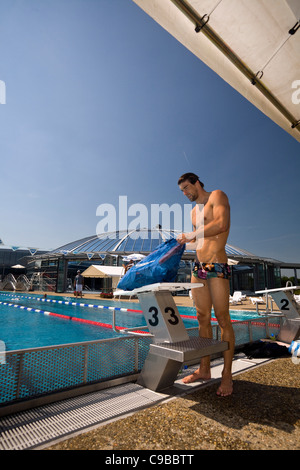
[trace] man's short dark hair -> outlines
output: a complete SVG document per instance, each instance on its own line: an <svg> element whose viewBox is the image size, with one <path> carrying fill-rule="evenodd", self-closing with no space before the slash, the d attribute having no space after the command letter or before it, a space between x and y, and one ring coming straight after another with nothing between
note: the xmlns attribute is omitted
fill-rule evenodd
<svg viewBox="0 0 300 470"><path fill-rule="evenodd" d="M195 184L198 180L202 188L204 188L204 184L200 181L198 176L196 174L192 173L185 173L180 177L178 181L178 185L179 185L185 181L189 181L191 184Z"/></svg>

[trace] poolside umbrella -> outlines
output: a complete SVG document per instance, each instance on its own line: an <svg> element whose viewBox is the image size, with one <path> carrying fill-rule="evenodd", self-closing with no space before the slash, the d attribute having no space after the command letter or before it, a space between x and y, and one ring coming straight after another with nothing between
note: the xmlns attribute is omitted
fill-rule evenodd
<svg viewBox="0 0 300 470"><path fill-rule="evenodd" d="M123 257L123 260L126 261L139 261L143 259L144 257L145 259L145 255L140 254L136 253L133 253L133 254Z"/></svg>

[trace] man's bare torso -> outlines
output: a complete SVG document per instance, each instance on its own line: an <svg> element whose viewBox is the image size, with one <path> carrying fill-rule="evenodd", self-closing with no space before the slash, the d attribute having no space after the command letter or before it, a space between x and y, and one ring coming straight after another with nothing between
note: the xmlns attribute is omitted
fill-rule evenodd
<svg viewBox="0 0 300 470"><path fill-rule="evenodd" d="M201 248L196 250L198 261L205 263L227 263L227 257L225 247L229 233L229 227L226 231L214 236L209 237L205 237ZM204 207L204 233L205 231L205 226L214 219L214 202L216 195L215 191L212 191ZM192 211L192 223L195 228L196 226L196 216L197 206L195 206Z"/></svg>

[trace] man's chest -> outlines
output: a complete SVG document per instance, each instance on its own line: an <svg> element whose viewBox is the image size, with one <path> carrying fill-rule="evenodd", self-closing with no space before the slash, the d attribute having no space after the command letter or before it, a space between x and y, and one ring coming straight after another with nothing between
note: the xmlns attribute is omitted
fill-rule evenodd
<svg viewBox="0 0 300 470"><path fill-rule="evenodd" d="M198 204L193 208L192 213L192 223L194 227L198 227L204 224L205 225L210 222L213 218L213 209L211 205L209 204L204 205L200 204Z"/></svg>

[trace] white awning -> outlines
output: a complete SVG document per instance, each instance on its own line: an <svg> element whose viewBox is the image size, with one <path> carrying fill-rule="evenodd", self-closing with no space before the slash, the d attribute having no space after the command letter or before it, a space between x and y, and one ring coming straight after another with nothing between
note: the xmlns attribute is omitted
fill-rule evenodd
<svg viewBox="0 0 300 470"><path fill-rule="evenodd" d="M300 142L300 0L132 0L180 42L255 106ZM201 77L199 77L199 86L201 86Z"/></svg>
<svg viewBox="0 0 300 470"><path fill-rule="evenodd" d="M82 271L82 276L86 278L90 277L91 278L100 278L115 277L119 277L124 274L124 269L123 267L113 266L92 265L88 268L83 272Z"/></svg>

